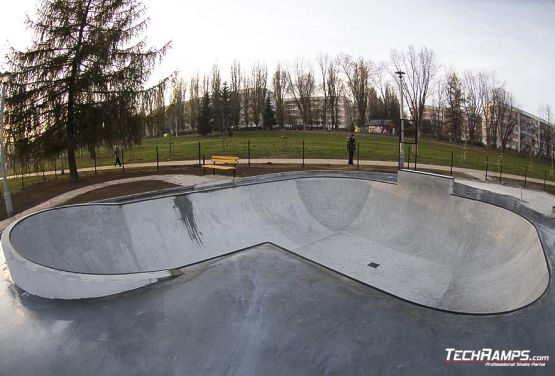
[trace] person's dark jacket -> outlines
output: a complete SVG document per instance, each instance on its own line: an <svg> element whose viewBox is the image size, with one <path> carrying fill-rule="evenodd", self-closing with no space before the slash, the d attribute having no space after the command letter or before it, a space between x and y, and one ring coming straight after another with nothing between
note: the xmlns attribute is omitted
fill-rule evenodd
<svg viewBox="0 0 555 376"><path fill-rule="evenodd" d="M347 151L353 153L355 152L356 148L356 141L354 137L350 137L347 142Z"/></svg>

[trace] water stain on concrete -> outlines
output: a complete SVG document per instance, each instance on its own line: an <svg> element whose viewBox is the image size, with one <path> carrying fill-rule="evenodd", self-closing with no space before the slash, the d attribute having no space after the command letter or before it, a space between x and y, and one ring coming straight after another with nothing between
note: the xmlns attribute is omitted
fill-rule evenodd
<svg viewBox="0 0 555 376"><path fill-rule="evenodd" d="M184 223L189 235L191 239L196 241L200 245L204 244L202 242L201 234L198 229L195 219L193 205L189 199L187 195L179 195L174 198L174 204L178 209L180 213L182 222Z"/></svg>

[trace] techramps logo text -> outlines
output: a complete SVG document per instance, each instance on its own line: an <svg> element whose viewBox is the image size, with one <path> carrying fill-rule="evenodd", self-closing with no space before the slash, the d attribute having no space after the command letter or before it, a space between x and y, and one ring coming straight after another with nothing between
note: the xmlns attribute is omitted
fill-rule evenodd
<svg viewBox="0 0 555 376"><path fill-rule="evenodd" d="M464 350L452 348L446 348L446 363L473 363L482 364L488 367L546 367L550 360L548 355L530 355L530 350L496 350L488 348L484 348L479 350Z"/></svg>

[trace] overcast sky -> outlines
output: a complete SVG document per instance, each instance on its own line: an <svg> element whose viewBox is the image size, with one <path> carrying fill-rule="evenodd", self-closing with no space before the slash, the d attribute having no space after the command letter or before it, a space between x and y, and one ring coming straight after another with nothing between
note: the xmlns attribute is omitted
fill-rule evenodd
<svg viewBox="0 0 555 376"><path fill-rule="evenodd" d="M519 106L529 112L537 114L540 103L555 106L555 0L549 0L350 0L288 0L274 1L252 0L185 0L181 1L144 0L148 7L151 23L147 33L153 44L159 45L172 39L173 47L156 76L178 69L187 80L195 71L208 72L216 62L226 74L232 61L237 58L245 67L257 61L268 64L270 72L279 60L286 64L298 57L313 58L319 53L334 55L343 51L356 57L363 56L377 62L389 60L391 49L405 50L409 45L426 46L433 49L444 67L462 72L467 69L496 71L497 75L513 93ZM4 1L0 17L0 56L4 56L8 46L23 48L29 43L29 35L24 25L25 14L33 15L37 0ZM5 69L3 58L0 67Z"/></svg>

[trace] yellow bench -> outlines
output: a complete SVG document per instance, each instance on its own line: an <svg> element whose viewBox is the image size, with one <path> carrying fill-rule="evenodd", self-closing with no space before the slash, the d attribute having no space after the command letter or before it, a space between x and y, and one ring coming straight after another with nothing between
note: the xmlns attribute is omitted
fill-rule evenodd
<svg viewBox="0 0 555 376"><path fill-rule="evenodd" d="M213 170L213 174L215 175L215 170L233 170L234 178L236 175L236 167L240 159L239 157L235 156L212 156L211 158L212 164L204 164L201 166L204 170L208 168Z"/></svg>

